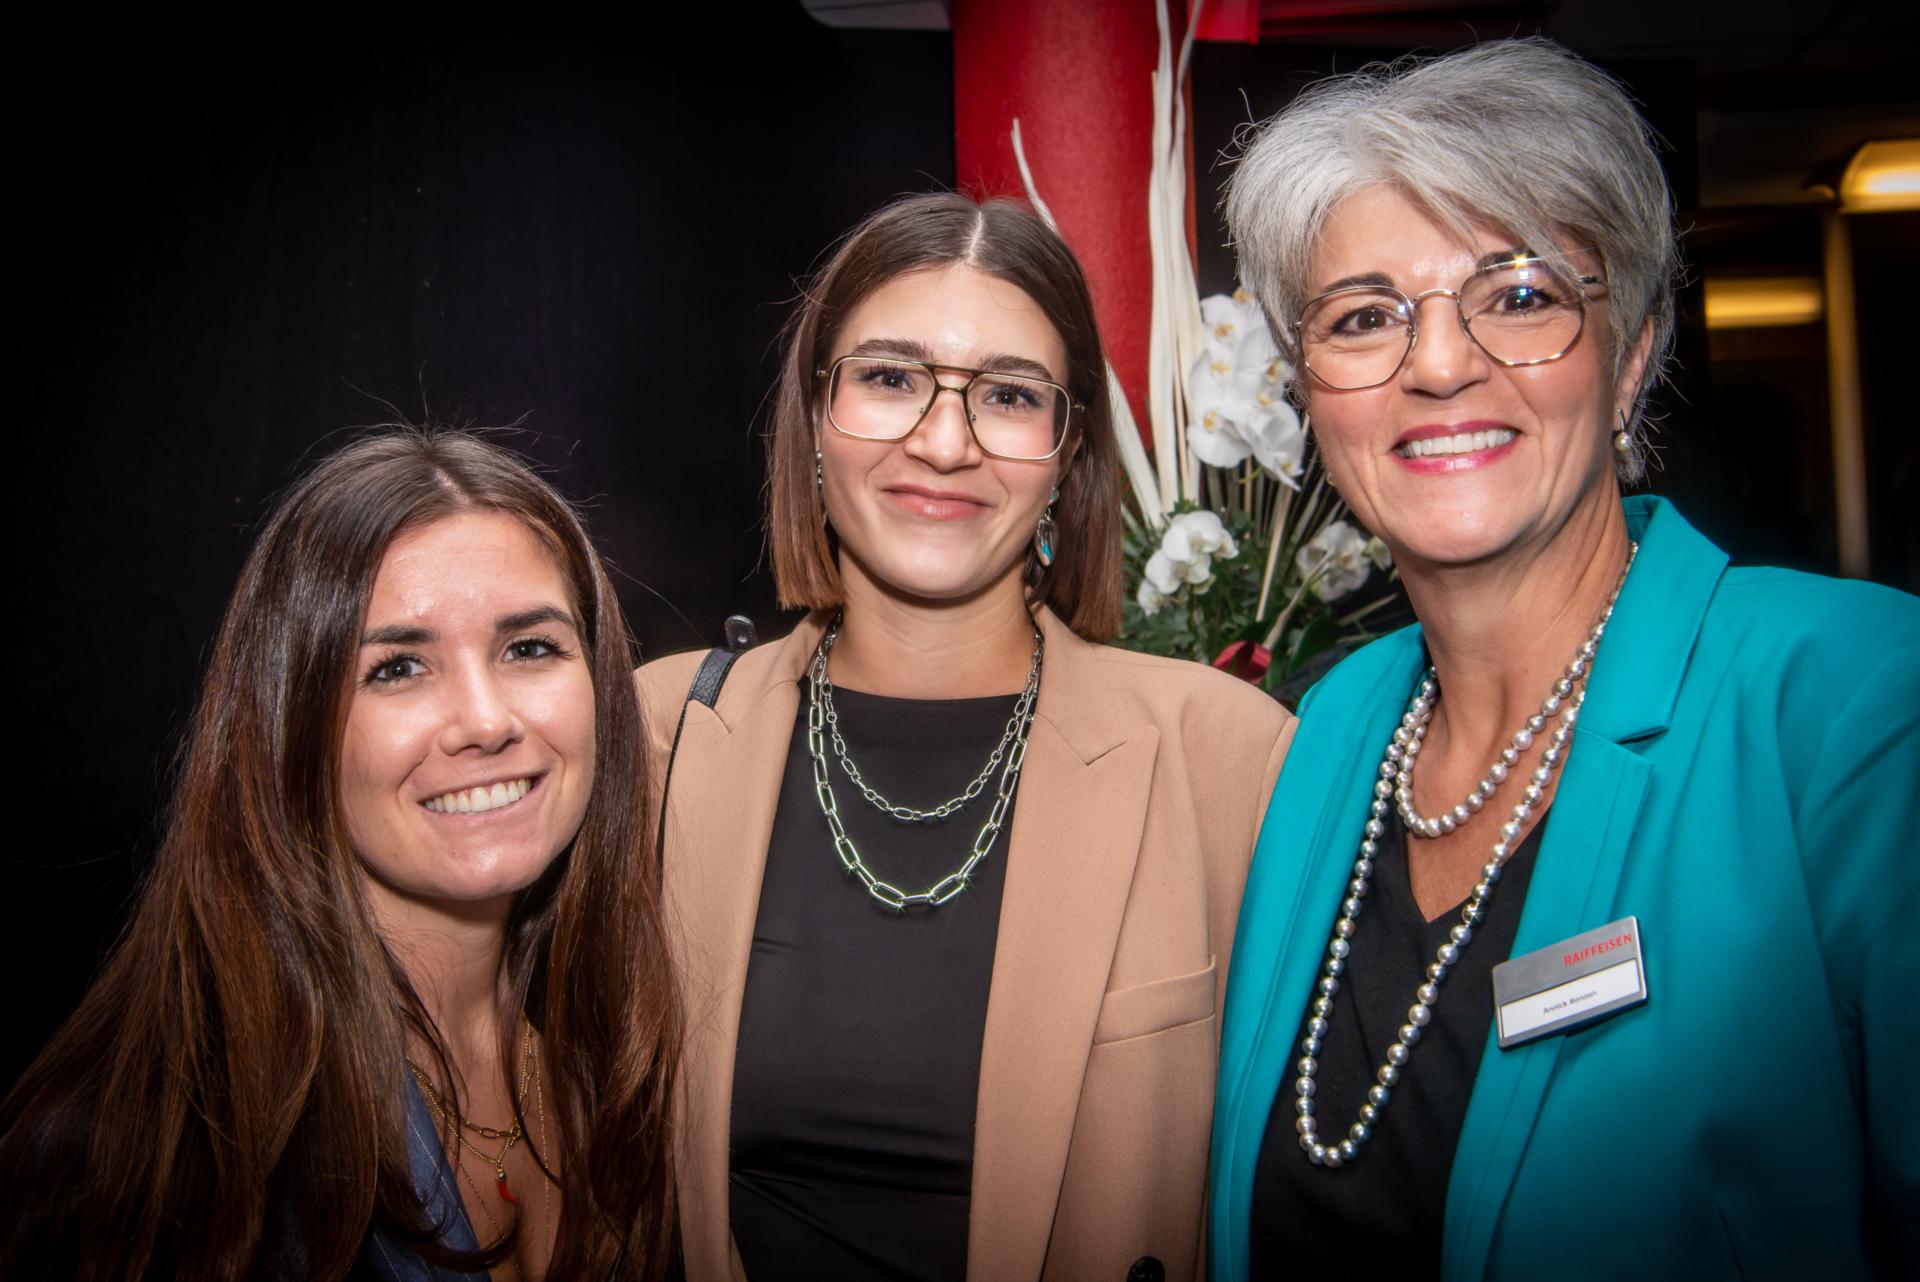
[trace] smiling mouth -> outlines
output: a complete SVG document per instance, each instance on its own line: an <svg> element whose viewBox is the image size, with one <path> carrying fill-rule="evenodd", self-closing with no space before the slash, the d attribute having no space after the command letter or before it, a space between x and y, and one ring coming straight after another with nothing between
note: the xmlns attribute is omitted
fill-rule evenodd
<svg viewBox="0 0 1920 1282"><path fill-rule="evenodd" d="M985 504L968 496L950 493L935 493L914 488L894 487L884 491L893 502L906 510L922 516L947 519L972 516L985 510Z"/></svg>
<svg viewBox="0 0 1920 1282"><path fill-rule="evenodd" d="M533 776L486 786L449 792L427 799L419 804L432 811L444 814L466 814L493 811L512 806L525 797L538 781L538 776Z"/></svg>
<svg viewBox="0 0 1920 1282"><path fill-rule="evenodd" d="M1508 428L1490 429L1428 437L1404 442L1393 449L1402 458L1441 457L1473 453L1496 448L1516 439L1518 433Z"/></svg>

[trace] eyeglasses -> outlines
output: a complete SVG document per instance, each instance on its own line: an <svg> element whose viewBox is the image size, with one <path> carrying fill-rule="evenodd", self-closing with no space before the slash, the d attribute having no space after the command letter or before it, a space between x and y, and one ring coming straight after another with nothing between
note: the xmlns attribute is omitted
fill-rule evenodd
<svg viewBox="0 0 1920 1282"><path fill-rule="evenodd" d="M853 355L838 358L829 369L816 369L815 376L827 380L827 419L840 434L876 442L906 439L924 421L942 391L961 396L971 437L985 454L1001 459L1042 462L1061 451L1075 408L1067 389L1051 381L1020 375L880 357ZM956 386L939 381L938 371L969 375L965 385Z"/></svg>
<svg viewBox="0 0 1920 1282"><path fill-rule="evenodd" d="M1328 291L1307 303L1295 327L1306 369L1333 390L1361 390L1385 384L1397 374L1418 340L1418 307L1430 297L1453 297L1464 332L1493 360L1507 367L1533 366L1557 360L1569 351L1583 330L1587 298L1583 287L1600 283L1598 276L1568 278L1540 258L1518 257L1474 270L1456 290L1433 289L1411 296L1386 285L1356 285Z"/></svg>

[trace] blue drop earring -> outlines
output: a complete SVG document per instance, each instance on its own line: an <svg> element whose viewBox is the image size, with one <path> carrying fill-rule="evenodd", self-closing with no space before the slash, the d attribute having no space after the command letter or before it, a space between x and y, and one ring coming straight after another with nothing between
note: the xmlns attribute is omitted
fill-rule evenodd
<svg viewBox="0 0 1920 1282"><path fill-rule="evenodd" d="M1060 495L1056 487L1051 491L1046 509L1038 520L1034 537L1034 547L1036 556L1043 568L1050 567L1054 559L1054 546L1056 534L1056 528L1053 516L1053 505Z"/></svg>

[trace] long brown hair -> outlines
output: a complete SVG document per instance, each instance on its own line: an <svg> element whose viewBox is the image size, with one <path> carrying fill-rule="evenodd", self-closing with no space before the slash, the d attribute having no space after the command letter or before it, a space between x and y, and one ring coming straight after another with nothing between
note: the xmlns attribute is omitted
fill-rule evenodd
<svg viewBox="0 0 1920 1282"><path fill-rule="evenodd" d="M831 346L859 303L896 277L961 264L1017 286L1033 299L1066 347L1077 451L1058 484L1056 552L1049 568L1030 557L1027 572L1028 599L1048 604L1077 634L1090 641L1107 641L1119 630L1122 588L1120 466L1102 347L1085 274L1063 240L1026 206L1002 198L980 203L961 193L910 196L879 210L850 232L808 284L786 327L783 362L768 433L768 528L775 579L783 604L813 609L838 605L842 598L834 551L815 483L814 436L823 388L816 372L828 365Z"/></svg>
<svg viewBox="0 0 1920 1282"><path fill-rule="evenodd" d="M513 1009L498 1053L509 1063L522 1012L544 1033L558 1135L542 1160L561 1182L562 1206L552 1277L653 1278L665 1273L674 1237L667 1116L680 1026L661 924L659 876L642 794L641 717L631 682L632 646L611 585L580 521L564 500L517 458L467 433L400 428L352 444L325 460L280 501L247 559L222 625L178 767L168 825L128 929L78 1009L0 1106L1 1275L31 1277L53 1268L85 1279L343 1277L375 1221L433 1261L474 1269L505 1257L512 1239L464 1255L441 1246L414 1190L404 1129L408 1037L421 1038L444 1063L447 1049L420 998L373 926L338 800L338 763L365 606L386 549L399 534L462 510L491 508L518 516L550 547L576 599L595 693L595 785L578 835L512 912L504 962Z"/></svg>

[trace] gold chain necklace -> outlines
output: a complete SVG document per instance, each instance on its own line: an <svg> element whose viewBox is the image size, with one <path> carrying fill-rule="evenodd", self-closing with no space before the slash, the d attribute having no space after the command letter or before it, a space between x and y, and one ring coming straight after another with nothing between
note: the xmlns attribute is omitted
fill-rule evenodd
<svg viewBox="0 0 1920 1282"><path fill-rule="evenodd" d="M532 1030L530 1021L524 1021L522 1064L516 1110L510 1127L503 1130L481 1126L461 1120L461 1127L450 1127L449 1120L454 1111L436 1089L425 1072L409 1059L408 1064L443 1129L453 1129L457 1142L495 1170L499 1197L511 1204L517 1204L518 1199L509 1188L505 1166L506 1156L525 1133L521 1119L532 1073ZM469 1128L484 1137L504 1139L498 1154L489 1155L467 1138L463 1131Z"/></svg>
<svg viewBox="0 0 1920 1282"><path fill-rule="evenodd" d="M543 1277L551 1268L554 1250L557 1244L553 1237L551 1209L551 1196L554 1180L550 1177L542 1180L543 1206L543 1245L546 1251L546 1259L542 1268ZM544 1091L542 1083L535 1077L534 1087L539 1129L539 1142L543 1155L550 1158L551 1154L544 1111Z"/></svg>

